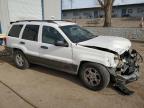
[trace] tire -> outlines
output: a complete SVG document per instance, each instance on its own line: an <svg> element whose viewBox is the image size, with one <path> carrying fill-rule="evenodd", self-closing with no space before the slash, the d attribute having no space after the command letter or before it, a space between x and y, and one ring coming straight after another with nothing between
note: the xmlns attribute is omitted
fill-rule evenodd
<svg viewBox="0 0 144 108"><path fill-rule="evenodd" d="M30 68L29 67L29 63L22 51L18 51L18 50L14 52L14 61L17 68L25 70L24 69Z"/></svg>
<svg viewBox="0 0 144 108"><path fill-rule="evenodd" d="M106 88L110 81L110 75L106 68L103 66L99 64L95 63L86 63L84 64L80 67L80 69L79 74L82 81L85 86L90 89L96 91L101 90L105 88Z"/></svg>

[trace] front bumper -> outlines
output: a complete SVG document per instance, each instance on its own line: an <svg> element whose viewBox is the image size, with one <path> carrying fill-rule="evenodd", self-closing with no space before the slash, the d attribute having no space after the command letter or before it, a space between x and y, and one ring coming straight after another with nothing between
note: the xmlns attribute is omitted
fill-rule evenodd
<svg viewBox="0 0 144 108"><path fill-rule="evenodd" d="M138 80L140 76L139 71L139 66L136 66L134 71L132 71L134 72L128 75L124 75L118 74L116 76L116 80L119 81L123 82L128 83Z"/></svg>
<svg viewBox="0 0 144 108"><path fill-rule="evenodd" d="M111 75L113 76L116 82L122 82L127 83L132 82L138 80L140 76L139 73L139 63L142 62L143 62L143 58L142 57L136 50L131 50L133 51L127 51L123 54L120 56L121 61L117 67L116 69L110 69L113 70L109 73L113 73Z"/></svg>

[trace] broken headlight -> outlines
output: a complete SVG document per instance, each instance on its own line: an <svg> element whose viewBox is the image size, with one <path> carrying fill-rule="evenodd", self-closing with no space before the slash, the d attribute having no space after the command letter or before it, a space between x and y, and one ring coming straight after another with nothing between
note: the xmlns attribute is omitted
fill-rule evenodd
<svg viewBox="0 0 144 108"><path fill-rule="evenodd" d="M120 60L120 56L119 55L115 55L114 58L115 63L118 64L119 64Z"/></svg>

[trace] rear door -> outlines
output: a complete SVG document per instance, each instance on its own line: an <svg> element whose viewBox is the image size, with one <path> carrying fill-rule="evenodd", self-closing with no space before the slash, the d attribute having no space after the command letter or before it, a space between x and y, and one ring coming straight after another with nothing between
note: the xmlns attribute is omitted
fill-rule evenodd
<svg viewBox="0 0 144 108"><path fill-rule="evenodd" d="M24 29L20 40L19 45L23 50L28 59L32 62L34 62L37 60L34 58L38 58L39 57L39 53L40 43L38 41L39 33L40 25L34 24L26 24Z"/></svg>

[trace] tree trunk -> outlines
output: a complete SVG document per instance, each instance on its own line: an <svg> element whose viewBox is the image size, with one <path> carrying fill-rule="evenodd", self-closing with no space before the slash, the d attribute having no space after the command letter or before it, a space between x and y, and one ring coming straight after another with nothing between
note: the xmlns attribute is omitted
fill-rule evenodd
<svg viewBox="0 0 144 108"><path fill-rule="evenodd" d="M112 14L111 16L112 12L112 6L107 6L109 7L104 8L105 17L104 22L104 27L111 27L111 18Z"/></svg>

